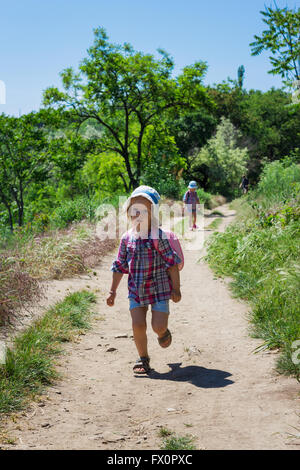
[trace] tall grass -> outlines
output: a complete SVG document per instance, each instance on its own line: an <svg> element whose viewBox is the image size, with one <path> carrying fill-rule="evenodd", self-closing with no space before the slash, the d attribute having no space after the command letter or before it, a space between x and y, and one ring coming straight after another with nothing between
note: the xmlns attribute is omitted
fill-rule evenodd
<svg viewBox="0 0 300 470"><path fill-rule="evenodd" d="M80 273L87 272L97 265L108 251L115 247L115 240L101 240L97 237L95 223L86 221L74 222L67 228L49 230L43 233L36 233L32 230L28 230L24 227L16 229L14 233L6 233L6 239L0 239L0 325L10 319L11 315L16 315L19 310L26 302L34 301L42 295L40 281L52 279L62 279ZM116 197L112 203L117 203Z"/></svg>
<svg viewBox="0 0 300 470"><path fill-rule="evenodd" d="M233 277L231 285L234 294L249 301L252 308L251 322L253 335L264 340L262 347L271 348L280 348L282 353L277 363L277 367L280 372L300 377L300 366L293 358L293 343L300 339L300 227L299 192L300 174L299 167L292 163L288 168L285 162L275 162L266 166L256 190L238 204L239 214L237 222L229 226L224 233L215 233L208 243L208 261L216 273Z"/></svg>
<svg viewBox="0 0 300 470"><path fill-rule="evenodd" d="M22 409L33 396L41 392L45 385L51 384L59 377L56 367L56 359L61 352L61 344L67 341L71 341L74 336L89 327L89 319L92 313L91 304L95 302L95 294L85 291L69 294L63 301L58 303L47 311L45 315L14 340L14 347L7 350L5 363L0 366L0 413L6 413Z"/></svg>
<svg viewBox="0 0 300 470"><path fill-rule="evenodd" d="M261 204L263 208L270 207L278 203L283 203L290 198L299 190L300 180L300 165L293 163L288 159L284 159L281 161L275 161L266 165L265 166L260 177L260 180L258 185L254 192L254 196Z"/></svg>
<svg viewBox="0 0 300 470"><path fill-rule="evenodd" d="M22 304L24 305L27 302L31 300L40 298L41 294L41 290L36 280L28 272L24 271L21 261L12 256L4 256L0 254L0 326L8 319L13 311Z"/></svg>

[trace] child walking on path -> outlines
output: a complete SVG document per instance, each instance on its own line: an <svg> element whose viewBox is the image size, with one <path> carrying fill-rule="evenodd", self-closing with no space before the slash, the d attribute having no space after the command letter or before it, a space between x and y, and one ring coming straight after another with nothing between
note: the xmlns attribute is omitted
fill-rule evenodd
<svg viewBox="0 0 300 470"><path fill-rule="evenodd" d="M157 335L160 346L166 348L171 344L172 336L168 328L169 308L169 298L178 303L181 299L180 282L178 266L181 259L171 246L168 238L164 238L164 233L158 226L158 219L155 215L160 197L156 190L147 186L140 186L131 194L126 203L127 216L131 218L132 228L122 235L117 258L112 264L111 268L113 275L111 287L107 301L107 305L114 306L117 289L124 274L128 274L128 289L129 307L131 315L134 340L139 356L133 368L135 373L144 374L150 371L150 359L147 348L146 321L146 314L150 303L152 312L152 328ZM159 241L155 247L153 239L157 237Z"/></svg>
<svg viewBox="0 0 300 470"><path fill-rule="evenodd" d="M188 187L188 191L184 194L183 201L185 203L187 210L189 214L189 220L190 230L196 229L199 227L196 225L197 209L197 204L200 204L200 201L198 195L196 191L197 187L197 183L195 181L191 181Z"/></svg>

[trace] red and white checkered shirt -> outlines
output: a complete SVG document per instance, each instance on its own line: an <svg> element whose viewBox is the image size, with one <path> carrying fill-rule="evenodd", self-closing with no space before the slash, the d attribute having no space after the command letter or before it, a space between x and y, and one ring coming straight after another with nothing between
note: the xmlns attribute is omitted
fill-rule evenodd
<svg viewBox="0 0 300 470"><path fill-rule="evenodd" d="M122 235L117 258L113 263L111 267L111 271L128 274L128 298L132 298L142 305L146 305L171 298L172 284L167 272L168 268L181 262L181 258L178 255L172 248L167 238L162 238L163 231L159 229L158 245L156 249L150 232L149 237L144 239L136 236L133 232L129 230Z"/></svg>

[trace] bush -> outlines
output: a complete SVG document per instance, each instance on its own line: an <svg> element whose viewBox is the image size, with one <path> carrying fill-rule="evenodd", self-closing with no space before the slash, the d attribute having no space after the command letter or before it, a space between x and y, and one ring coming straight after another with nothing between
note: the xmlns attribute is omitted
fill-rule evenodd
<svg viewBox="0 0 300 470"><path fill-rule="evenodd" d="M248 158L248 153L247 148L238 147L238 144L241 134L228 119L223 116L220 123L217 127L215 136L210 139L205 146L201 148L199 152L194 156L191 167L191 171L195 174L199 172L205 172L207 176L207 182L205 187L210 191L216 193L220 193L226 196L235 196L241 177L246 171L246 166Z"/></svg>
<svg viewBox="0 0 300 470"><path fill-rule="evenodd" d="M50 217L50 226L53 228L65 228L71 223L75 221L80 221L83 219L92 219L95 215L95 206L89 198L85 196L81 196L71 200L67 200L63 202L61 206L60 206L54 210Z"/></svg>
<svg viewBox="0 0 300 470"><path fill-rule="evenodd" d="M204 191L204 189L200 188L196 190L198 191L197 192L200 202L201 203L208 207L210 206L212 195L209 193Z"/></svg>
<svg viewBox="0 0 300 470"><path fill-rule="evenodd" d="M289 199L295 197L299 193L300 185L300 165L293 163L287 158L267 164L266 164L263 170L257 187L252 196L260 199L265 208L280 202L284 202Z"/></svg>

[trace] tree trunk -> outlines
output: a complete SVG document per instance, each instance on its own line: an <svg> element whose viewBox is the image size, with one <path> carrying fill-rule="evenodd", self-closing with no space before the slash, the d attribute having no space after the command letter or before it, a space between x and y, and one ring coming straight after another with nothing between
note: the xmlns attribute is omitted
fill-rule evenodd
<svg viewBox="0 0 300 470"><path fill-rule="evenodd" d="M2 194L1 199L2 202L6 208L8 212L9 218L9 223L11 232L13 232L13 219L10 206L8 202L6 200Z"/></svg>
<svg viewBox="0 0 300 470"><path fill-rule="evenodd" d="M129 188L124 177L122 173L120 173L120 176L123 182L125 189L126 192L130 191L129 190Z"/></svg>
<svg viewBox="0 0 300 470"><path fill-rule="evenodd" d="M141 127L138 142L137 164L137 174L136 172L137 180L137 184L139 184L139 182L141 174L141 165L142 147L142 142L143 136L145 129L145 125L141 124Z"/></svg>
<svg viewBox="0 0 300 470"><path fill-rule="evenodd" d="M123 153L123 157L125 161L126 168L129 179L130 180L129 189L133 189L138 186L138 183L132 172L129 160L129 156L127 151Z"/></svg>
<svg viewBox="0 0 300 470"><path fill-rule="evenodd" d="M24 213L24 209L23 192L23 187L21 179L19 183L20 195L20 199L18 203L18 222L19 226L21 226L23 225Z"/></svg>

